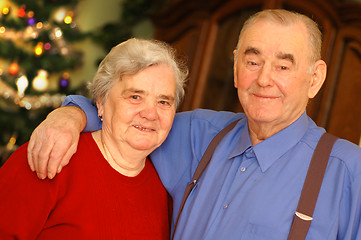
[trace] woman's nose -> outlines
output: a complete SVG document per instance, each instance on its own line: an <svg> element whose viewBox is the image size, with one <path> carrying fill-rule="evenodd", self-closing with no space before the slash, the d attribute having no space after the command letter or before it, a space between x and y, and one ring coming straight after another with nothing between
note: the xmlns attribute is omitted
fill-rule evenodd
<svg viewBox="0 0 361 240"><path fill-rule="evenodd" d="M145 102L144 107L140 112L140 116L149 120L154 120L158 118L158 114L156 106L156 104L152 103L146 103Z"/></svg>

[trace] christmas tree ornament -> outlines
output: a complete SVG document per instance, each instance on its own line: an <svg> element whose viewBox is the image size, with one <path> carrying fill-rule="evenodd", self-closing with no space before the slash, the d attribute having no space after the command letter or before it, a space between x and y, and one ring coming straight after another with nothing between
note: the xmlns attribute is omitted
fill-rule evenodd
<svg viewBox="0 0 361 240"><path fill-rule="evenodd" d="M8 69L8 73L14 76L18 74L19 70L19 66L17 62L12 62L14 63L11 63Z"/></svg>
<svg viewBox="0 0 361 240"><path fill-rule="evenodd" d="M25 9L25 5L24 5L20 7L17 12L18 17L22 18L25 17L26 13Z"/></svg>
<svg viewBox="0 0 361 240"><path fill-rule="evenodd" d="M68 72L64 72L59 79L59 90L63 92L68 90L70 81L69 77L69 73Z"/></svg>
<svg viewBox="0 0 361 240"><path fill-rule="evenodd" d="M54 16L54 20L58 22L59 23L63 22L63 21L65 18L67 14L67 9L63 7L55 11Z"/></svg>
<svg viewBox="0 0 361 240"><path fill-rule="evenodd" d="M28 79L25 75L23 75L17 79L16 84L18 89L18 93L19 97L24 97L24 93L27 88L29 84Z"/></svg>
<svg viewBox="0 0 361 240"><path fill-rule="evenodd" d="M45 91L48 87L49 83L47 78L48 76L48 72L45 70L39 70L38 73L38 75L33 79L32 86L36 91Z"/></svg>
<svg viewBox="0 0 361 240"><path fill-rule="evenodd" d="M35 18L31 17L32 18L28 18L27 23L28 21L28 25L33 26L36 22Z"/></svg>

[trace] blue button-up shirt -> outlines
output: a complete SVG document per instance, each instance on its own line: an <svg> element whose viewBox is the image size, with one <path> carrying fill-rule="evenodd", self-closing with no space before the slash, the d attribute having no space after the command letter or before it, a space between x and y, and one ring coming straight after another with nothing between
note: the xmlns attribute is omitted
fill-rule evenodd
<svg viewBox="0 0 361 240"><path fill-rule="evenodd" d="M250 141L246 115L206 110L196 110L196 111L177 114L171 131L166 141L150 155L164 185L173 198L174 204L173 225L177 215L186 185L190 180L202 156L213 137L230 122L242 118L237 125L222 141L218 146L209 165L188 198L178 224L175 239L201 239L228 240L237 239L254 240L287 239L311 158L318 141L324 130L316 125L305 113L294 123L271 137L253 146ZM327 239L361 239L361 148L345 140L338 140L334 145L317 202L311 226L306 239L318 240ZM73 104L82 106L86 111L89 122L98 118L88 113L95 110L86 110L90 106L85 99L77 97L67 99ZM92 126L98 125L99 121L93 121Z"/></svg>

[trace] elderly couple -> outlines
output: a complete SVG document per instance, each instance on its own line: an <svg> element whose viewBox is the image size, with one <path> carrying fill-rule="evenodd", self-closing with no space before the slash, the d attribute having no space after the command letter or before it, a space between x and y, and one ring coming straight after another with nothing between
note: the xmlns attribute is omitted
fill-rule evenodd
<svg viewBox="0 0 361 240"><path fill-rule="evenodd" d="M175 59L172 48L163 43L149 40L131 39L114 47L101 63L90 87L96 106L82 96L69 96L64 104L68 106L57 109L34 131L29 144L25 144L14 153L0 170L0 239L170 239L185 189L212 138L231 122L241 119L218 145L210 163L186 201L173 237L175 239L243 239L247 240L274 239L287 239L312 155L324 129L317 127L305 112L308 101L316 95L326 78L326 63L320 59L321 34L315 22L303 15L285 10L265 10L250 17L242 28L234 55L234 82L244 113L216 112L207 109L174 114L184 92L183 87L188 71ZM341 239L353 240L361 239L361 148L340 138L333 147L306 240ZM79 134L87 123L86 132ZM29 169L28 164L32 170L37 172L38 177Z"/></svg>

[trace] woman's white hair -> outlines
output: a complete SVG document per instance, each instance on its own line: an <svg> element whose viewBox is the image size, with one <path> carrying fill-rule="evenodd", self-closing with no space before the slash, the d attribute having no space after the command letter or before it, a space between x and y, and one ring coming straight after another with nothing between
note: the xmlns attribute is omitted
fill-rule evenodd
<svg viewBox="0 0 361 240"><path fill-rule="evenodd" d="M124 75L133 75L148 67L155 65L165 64L173 70L176 81L175 106L178 107L184 95L184 88L187 76L188 76L188 70L184 63L177 60L176 58L174 49L167 44L163 42L155 40L148 40L132 38L113 47L100 64L97 72L89 86L90 92L92 94L93 100L103 104L107 98L111 88L116 81L121 81Z"/></svg>

